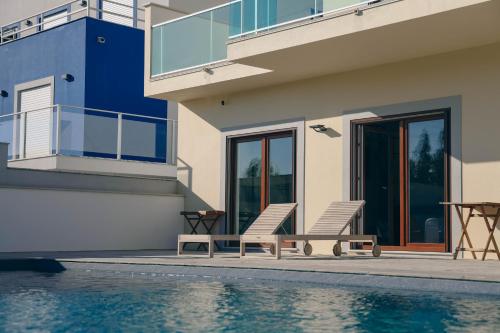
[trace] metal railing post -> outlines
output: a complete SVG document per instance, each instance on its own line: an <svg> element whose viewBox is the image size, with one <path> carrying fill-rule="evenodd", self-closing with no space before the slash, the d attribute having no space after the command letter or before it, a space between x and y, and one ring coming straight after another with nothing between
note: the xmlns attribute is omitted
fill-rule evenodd
<svg viewBox="0 0 500 333"><path fill-rule="evenodd" d="M174 131L173 129L172 150L172 165L177 165L177 151L178 139L177 141L178 135L178 122L176 121L172 121L173 127Z"/></svg>
<svg viewBox="0 0 500 333"><path fill-rule="evenodd" d="M51 106L49 110L50 113L49 118L49 141L48 156L52 156L53 155L54 147L54 143L56 139L54 137L54 106Z"/></svg>
<svg viewBox="0 0 500 333"><path fill-rule="evenodd" d="M170 129L170 125L172 122L168 120L166 120L166 156L166 164L172 164L172 138L173 127L171 128Z"/></svg>
<svg viewBox="0 0 500 333"><path fill-rule="evenodd" d="M138 5L137 0L135 0L132 5L133 5L134 9L133 7L133 27L136 28L138 27Z"/></svg>
<svg viewBox="0 0 500 333"><path fill-rule="evenodd" d="M117 140L117 160L121 160L122 148L122 121L123 117L122 113L118 113L118 121Z"/></svg>
<svg viewBox="0 0 500 333"><path fill-rule="evenodd" d="M57 106L56 115L56 146L55 153L56 155L60 155L61 137L61 126L62 110L61 105L58 104Z"/></svg>

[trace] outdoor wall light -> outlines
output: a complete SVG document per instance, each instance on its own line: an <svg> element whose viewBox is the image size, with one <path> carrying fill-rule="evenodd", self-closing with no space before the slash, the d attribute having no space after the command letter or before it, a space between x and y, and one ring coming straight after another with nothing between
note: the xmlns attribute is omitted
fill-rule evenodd
<svg viewBox="0 0 500 333"><path fill-rule="evenodd" d="M74 76L70 74L65 73L67 74L63 74L61 77L61 79L66 81L69 82L73 82L74 80Z"/></svg>
<svg viewBox="0 0 500 333"><path fill-rule="evenodd" d="M99 36L97 38L97 43L101 44L105 44L106 42L106 41L105 37Z"/></svg>
<svg viewBox="0 0 500 333"><path fill-rule="evenodd" d="M315 131L319 133L319 132L323 132L327 131L327 127L326 129L325 125L320 124L316 125L313 125L309 127L311 128Z"/></svg>
<svg viewBox="0 0 500 333"><path fill-rule="evenodd" d="M25 21L25 25L28 26L28 27L33 25L33 22L32 21L28 19L28 20Z"/></svg>
<svg viewBox="0 0 500 333"><path fill-rule="evenodd" d="M82 7L86 7L87 5L87 1L86 0L82 0L80 3L80 4Z"/></svg>
<svg viewBox="0 0 500 333"><path fill-rule="evenodd" d="M360 9L356 9L354 12L355 15L357 16L361 16L363 15L363 11Z"/></svg>
<svg viewBox="0 0 500 333"><path fill-rule="evenodd" d="M4 90L0 90L0 96L3 97L8 97L8 92Z"/></svg>

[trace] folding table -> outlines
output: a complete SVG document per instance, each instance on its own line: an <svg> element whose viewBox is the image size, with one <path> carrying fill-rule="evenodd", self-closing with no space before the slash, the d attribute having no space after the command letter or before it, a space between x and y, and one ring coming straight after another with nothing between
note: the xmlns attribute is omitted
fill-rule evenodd
<svg viewBox="0 0 500 333"><path fill-rule="evenodd" d="M223 211L183 211L179 214L183 215L188 224L190 228L189 234L194 235L200 234L197 230L200 224L204 227L206 235L212 235L215 227L220 217L221 217L226 213ZM199 250L206 245L200 243L197 249Z"/></svg>
<svg viewBox="0 0 500 333"><path fill-rule="evenodd" d="M443 202L442 204L455 207L457 213L462 226L462 233L457 247L454 253L454 259L457 259L459 251L467 251L471 252L474 259L477 259L476 252L482 252L482 260L485 260L487 253L491 252L496 253L499 260L500 260L500 253L499 248L494 236L495 231L500 219L500 203L488 202L464 202L460 203L454 202ZM486 244L484 248L474 248L467 229L469 226L472 217L480 217L484 222L488 231L488 236ZM469 247L463 247L465 239L467 242ZM494 249L488 249L492 243ZM464 218L464 212L467 212L466 218Z"/></svg>

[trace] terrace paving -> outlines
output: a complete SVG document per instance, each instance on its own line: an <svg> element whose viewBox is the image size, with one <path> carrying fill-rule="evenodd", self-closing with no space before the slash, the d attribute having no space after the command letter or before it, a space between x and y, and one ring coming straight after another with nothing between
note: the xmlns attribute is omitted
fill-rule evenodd
<svg viewBox="0 0 500 333"><path fill-rule="evenodd" d="M0 253L0 259L27 258L49 258L56 259L62 263L101 264L158 265L176 267L223 268L229 268L262 270L278 272L282 271L295 272L310 272L333 273L370 276L385 276L409 278L443 279L448 280L473 281L500 283L500 262L496 260L478 261L462 259L453 260L451 255L412 253L383 253L381 257L377 258L372 257L370 253L361 251L339 257L315 255L308 257L295 253L284 253L282 260L275 260L267 253L249 253L247 257L240 259L238 253L230 252L217 252L213 259L196 255L187 255L180 257L173 251L161 251L110 251L74 252L16 253Z"/></svg>

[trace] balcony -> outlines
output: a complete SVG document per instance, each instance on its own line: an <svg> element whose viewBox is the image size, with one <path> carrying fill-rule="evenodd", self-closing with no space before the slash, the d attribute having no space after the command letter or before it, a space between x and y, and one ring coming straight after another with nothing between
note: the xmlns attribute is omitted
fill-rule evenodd
<svg viewBox="0 0 500 333"><path fill-rule="evenodd" d="M271 30L305 20L312 20L336 12L350 10L381 1L341 0L298 0L293 2L285 0L237 0L229 3L176 19L158 24L152 26L151 75L153 77L189 70L197 67L210 65L227 60L228 48L227 44L230 40L252 35Z"/></svg>
<svg viewBox="0 0 500 333"><path fill-rule="evenodd" d="M381 0L377 1L343 0L303 0L299 1L273 0L238 0L194 14L164 22L158 22L159 11L151 4L146 10L146 46L145 89L147 96L180 101L219 95L225 95L240 91L397 62L499 42L500 21L497 14L500 10L500 2L491 0L468 0L446 1L420 0ZM157 22L150 22L152 14Z"/></svg>
<svg viewBox="0 0 500 333"><path fill-rule="evenodd" d="M143 29L144 25L144 9L139 8L122 3L117 0L74 0L50 9L10 23L0 27L0 45L8 43L55 27L85 17L90 17L136 28Z"/></svg>
<svg viewBox="0 0 500 333"><path fill-rule="evenodd" d="M176 140L177 122L169 119L87 108L62 105L55 105L51 107L0 116L0 141L9 143L8 155L9 167L116 174L171 177L176 177Z"/></svg>

